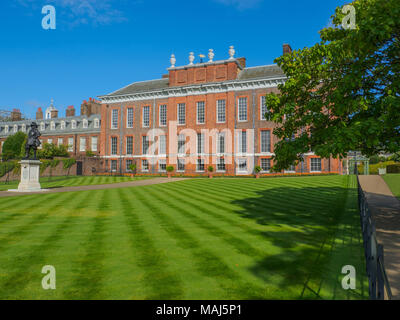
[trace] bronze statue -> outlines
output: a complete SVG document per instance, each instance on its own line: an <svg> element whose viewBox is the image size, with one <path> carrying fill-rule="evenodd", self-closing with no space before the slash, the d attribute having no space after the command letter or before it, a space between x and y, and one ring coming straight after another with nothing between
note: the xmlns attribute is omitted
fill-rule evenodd
<svg viewBox="0 0 400 320"><path fill-rule="evenodd" d="M29 130L27 142L25 146L26 154L24 159L29 159L30 155L30 150L33 149L34 153L34 158L32 159L36 160L36 153L37 149L41 144L39 138L42 134L38 131L38 127L35 122L31 122L31 129Z"/></svg>

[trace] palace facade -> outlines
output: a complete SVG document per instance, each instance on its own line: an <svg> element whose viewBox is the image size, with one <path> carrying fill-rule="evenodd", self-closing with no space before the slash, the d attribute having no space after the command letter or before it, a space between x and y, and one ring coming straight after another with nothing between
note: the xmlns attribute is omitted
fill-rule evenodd
<svg viewBox="0 0 400 320"><path fill-rule="evenodd" d="M130 164L136 164L137 173L150 174L165 173L167 165L173 165L174 172L186 175L205 175L211 165L215 174L244 175L253 174L255 166L260 166L263 174L270 174L270 170L273 165L274 145L278 140L272 133L277 124L266 120L264 115L268 112L265 102L265 94L278 91L278 85L285 82L286 77L278 65L268 65L255 67L246 67L246 58L235 58L235 49L230 47L227 59L214 61L214 52L210 49L207 62L194 63L194 54L190 52L188 65L176 66L175 56L171 55L169 71L159 79L133 83L109 94L98 97L100 101L92 99L82 104L80 117L75 115L69 107L65 118L58 118L56 113L46 109L45 118L39 109L36 119L44 142L67 144L72 155L83 155L88 149L102 159L103 170L121 173L130 172ZM342 169L340 159L321 159L312 153L304 155L304 161L288 169L285 173L341 173ZM11 121L0 123L0 141L10 134L19 130L26 130L29 121ZM290 45L284 45L284 53L291 51Z"/></svg>

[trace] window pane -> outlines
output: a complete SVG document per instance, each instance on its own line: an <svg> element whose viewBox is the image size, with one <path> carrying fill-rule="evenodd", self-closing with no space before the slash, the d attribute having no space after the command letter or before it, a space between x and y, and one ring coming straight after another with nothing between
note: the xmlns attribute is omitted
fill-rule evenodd
<svg viewBox="0 0 400 320"><path fill-rule="evenodd" d="M118 111L117 109L113 109L112 112L112 121L111 128L114 129L118 128Z"/></svg>
<svg viewBox="0 0 400 320"><path fill-rule="evenodd" d="M166 126L167 124L167 105L160 105L159 110L159 125L162 126Z"/></svg>
<svg viewBox="0 0 400 320"><path fill-rule="evenodd" d="M164 135L160 136L159 137L159 154L166 154L166 136Z"/></svg>
<svg viewBox="0 0 400 320"><path fill-rule="evenodd" d="M112 137L111 140L111 153L112 155L116 155L117 153L117 137Z"/></svg>
<svg viewBox="0 0 400 320"><path fill-rule="evenodd" d="M133 138L134 137L130 136L126 138L126 154L131 155L133 154Z"/></svg>
<svg viewBox="0 0 400 320"><path fill-rule="evenodd" d="M200 124L204 124L205 122L205 103L203 102L197 102L197 123Z"/></svg>
<svg viewBox="0 0 400 320"><path fill-rule="evenodd" d="M133 128L134 116L134 109L132 108L128 108L127 111L127 128Z"/></svg>
<svg viewBox="0 0 400 320"><path fill-rule="evenodd" d="M149 127L150 125L150 108L149 106L145 106L144 108L143 106L143 127Z"/></svg>
<svg viewBox="0 0 400 320"><path fill-rule="evenodd" d="M239 121L247 121L247 98L239 98L238 107L238 116Z"/></svg>
<svg viewBox="0 0 400 320"><path fill-rule="evenodd" d="M262 153L266 153L271 152L271 139L270 130L265 130L261 131L261 151Z"/></svg>
<svg viewBox="0 0 400 320"><path fill-rule="evenodd" d="M269 159L261 159L261 165L262 171L270 171L271 167L271 160Z"/></svg>
<svg viewBox="0 0 400 320"><path fill-rule="evenodd" d="M179 104L178 105L178 124L180 125L184 125L186 121L186 115L185 104L183 103Z"/></svg>
<svg viewBox="0 0 400 320"><path fill-rule="evenodd" d="M222 123L226 121L226 104L225 100L218 100L217 103L217 122Z"/></svg>

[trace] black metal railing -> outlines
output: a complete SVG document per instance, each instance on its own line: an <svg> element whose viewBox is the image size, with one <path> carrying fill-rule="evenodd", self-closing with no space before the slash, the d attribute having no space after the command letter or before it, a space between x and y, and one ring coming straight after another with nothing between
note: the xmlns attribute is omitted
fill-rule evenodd
<svg viewBox="0 0 400 320"><path fill-rule="evenodd" d="M388 300L392 299L392 294L389 282L386 273L384 263L384 252L383 245L379 244L377 240L375 226L364 192L361 187L358 176L357 175L358 191L358 199L360 214L362 233L365 252L367 274L369 281L369 295L372 300L385 300L385 288Z"/></svg>

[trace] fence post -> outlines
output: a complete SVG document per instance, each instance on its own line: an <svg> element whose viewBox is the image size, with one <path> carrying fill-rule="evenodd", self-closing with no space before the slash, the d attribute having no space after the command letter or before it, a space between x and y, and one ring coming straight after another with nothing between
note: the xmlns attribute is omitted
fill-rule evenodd
<svg viewBox="0 0 400 320"><path fill-rule="evenodd" d="M384 300L385 296L384 287L385 286L384 281L383 274L384 270L382 270L383 262L384 264L383 250L383 246L379 244L377 246L377 271L377 287L378 291L377 298L379 300Z"/></svg>

